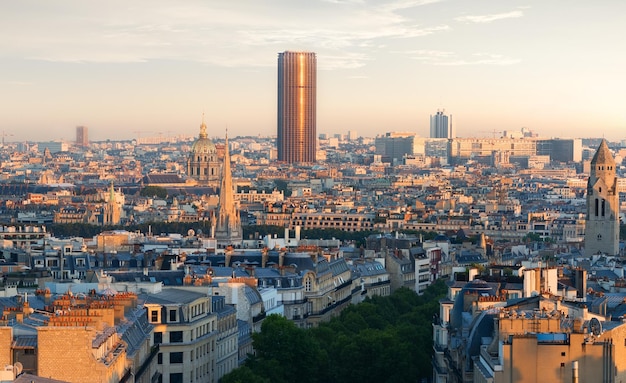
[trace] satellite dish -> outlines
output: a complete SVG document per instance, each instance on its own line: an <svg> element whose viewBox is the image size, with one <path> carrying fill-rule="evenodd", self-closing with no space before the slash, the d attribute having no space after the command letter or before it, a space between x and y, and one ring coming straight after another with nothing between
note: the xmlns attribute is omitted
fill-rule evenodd
<svg viewBox="0 0 626 383"><path fill-rule="evenodd" d="M23 371L23 367L22 363L18 361L18 362L15 363L13 367L14 369L15 377L19 376L22 372Z"/></svg>
<svg viewBox="0 0 626 383"><path fill-rule="evenodd" d="M602 332L602 326L600 321L596 318L592 318L589 322L588 329L589 327L589 332L593 334L595 336L599 336Z"/></svg>

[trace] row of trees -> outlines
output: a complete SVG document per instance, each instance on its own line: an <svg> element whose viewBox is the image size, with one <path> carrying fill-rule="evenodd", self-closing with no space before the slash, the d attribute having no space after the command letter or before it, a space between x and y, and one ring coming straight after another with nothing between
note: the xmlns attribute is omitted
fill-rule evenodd
<svg viewBox="0 0 626 383"><path fill-rule="evenodd" d="M238 383L251 382L255 383L276 382L280 383L299 382L307 383L328 382L414 382L431 376L432 340L432 317L439 309L438 300L445 295L446 287L442 280L427 288L425 295L419 296L410 289L399 289L388 297L373 297L360 304L348 307L337 317L313 329L300 329L284 317L275 315L268 316L264 322L260 333L252 334L256 355L250 357L246 364L225 376L222 381L226 383Z"/></svg>
<svg viewBox="0 0 626 383"><path fill-rule="evenodd" d="M91 237L107 230L120 229L135 231L159 233L177 233L185 236L190 228L197 233L201 232L206 235L210 233L210 221L200 221L191 223L171 222L158 222L121 226L103 226L80 223L70 224L54 224L48 225L48 230L57 236L64 237L72 236ZM350 232L337 229L307 229L301 231L301 238L320 239L329 239L334 238L344 241L353 241L357 247L365 244L365 238L370 235L380 233L376 231L368 231ZM261 225L249 225L243 227L244 239L264 237L268 235L284 236L284 228L279 226ZM424 240L433 239L437 234L436 232L414 231L401 231L407 234L422 235ZM529 233L524 237L524 241L541 241L540 235L533 233ZM626 224L621 224L620 229L620 240L626 240ZM466 240L474 240L477 238L463 239Z"/></svg>

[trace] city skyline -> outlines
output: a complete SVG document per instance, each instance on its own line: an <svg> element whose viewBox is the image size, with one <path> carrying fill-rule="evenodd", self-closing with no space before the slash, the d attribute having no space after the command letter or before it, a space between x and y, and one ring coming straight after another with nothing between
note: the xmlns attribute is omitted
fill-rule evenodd
<svg viewBox="0 0 626 383"><path fill-rule="evenodd" d="M626 113L621 104L626 81L620 70L626 63L626 54L617 48L626 27L620 20L626 4L610 1L527 1L513 4L494 1L469 2L428 0L376 2L332 0L302 3L286 1L224 3L211 1L89 3L71 0L52 3L32 0L6 4L0 17L0 32L12 38L1 41L0 102L4 105L0 126L6 141L73 139L76 126L87 126L91 140L127 139L156 134L196 136L199 117L205 113L211 136L221 137L227 128L236 135L274 135L276 131L276 54L287 50L316 52L318 64L317 132L322 133L357 131L358 135L371 137L386 131L412 131L423 137L429 136L429 116L440 108L454 115L456 136L491 136L493 131L517 131L525 126L544 137L604 137L614 142L626 138Z"/></svg>

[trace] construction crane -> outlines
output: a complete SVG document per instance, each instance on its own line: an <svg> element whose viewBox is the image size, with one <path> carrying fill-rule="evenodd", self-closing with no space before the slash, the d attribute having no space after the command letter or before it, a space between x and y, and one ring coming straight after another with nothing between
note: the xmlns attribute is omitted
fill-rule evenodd
<svg viewBox="0 0 626 383"><path fill-rule="evenodd" d="M2 134L2 144L3 148L5 145L5 137L12 136L14 135L10 133L6 133L3 129Z"/></svg>
<svg viewBox="0 0 626 383"><path fill-rule="evenodd" d="M144 133L151 133L151 131L137 130L133 131L133 133L135 133L137 137L138 142L141 137L141 134Z"/></svg>
<svg viewBox="0 0 626 383"><path fill-rule="evenodd" d="M494 129L495 130L489 131L480 131L480 133L490 133L492 134L492 138L496 139L496 134L498 134L502 135L503 131L498 131Z"/></svg>

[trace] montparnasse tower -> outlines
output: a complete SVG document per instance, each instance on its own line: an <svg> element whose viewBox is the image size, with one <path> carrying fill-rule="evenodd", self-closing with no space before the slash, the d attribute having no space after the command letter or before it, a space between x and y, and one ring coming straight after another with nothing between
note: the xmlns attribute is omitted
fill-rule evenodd
<svg viewBox="0 0 626 383"><path fill-rule="evenodd" d="M226 134L224 157L223 161L218 213L216 219L216 223L215 238L219 247L225 247L230 245L235 246L241 245L243 237L241 222L238 206L235 202L228 140L228 135Z"/></svg>
<svg viewBox="0 0 626 383"><path fill-rule="evenodd" d="M590 256L597 254L602 254L614 256L619 254L619 194L617 186L616 163L608 147L607 141L603 139L591 162L591 168L587 188L587 208L585 230L585 255Z"/></svg>
<svg viewBox="0 0 626 383"><path fill-rule="evenodd" d="M289 163L314 163L316 159L317 138L316 133L316 72L317 63L315 52L295 52L287 51L278 54L278 92L277 125L277 146L278 160Z"/></svg>

